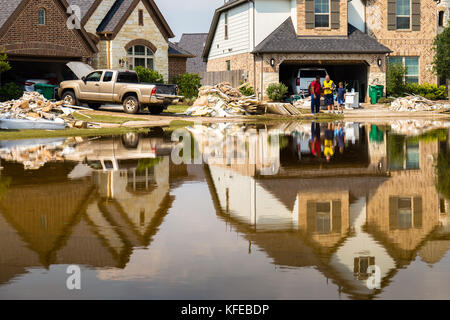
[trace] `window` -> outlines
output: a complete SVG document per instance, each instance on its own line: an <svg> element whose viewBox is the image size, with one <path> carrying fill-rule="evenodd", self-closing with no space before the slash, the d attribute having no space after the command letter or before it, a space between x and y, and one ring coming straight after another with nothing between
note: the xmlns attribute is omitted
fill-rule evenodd
<svg viewBox="0 0 450 320"><path fill-rule="evenodd" d="M139 26L144 26L144 14L143 10L139 10L138 13Z"/></svg>
<svg viewBox="0 0 450 320"><path fill-rule="evenodd" d="M438 16L438 26L440 27L444 27L444 11L439 11Z"/></svg>
<svg viewBox="0 0 450 320"><path fill-rule="evenodd" d="M330 202L327 202L323 203L316 203L316 231L320 234L326 234L330 233L332 229L331 226L331 204Z"/></svg>
<svg viewBox="0 0 450 320"><path fill-rule="evenodd" d="M400 63L407 67L406 75L405 78L405 82L410 83L418 83L419 81L419 58L417 57L390 57L389 59L389 63L392 64L396 64Z"/></svg>
<svg viewBox="0 0 450 320"><path fill-rule="evenodd" d="M226 62L226 67L227 69L225 70L230 71L231 71L231 62L232 61L228 60Z"/></svg>
<svg viewBox="0 0 450 320"><path fill-rule="evenodd" d="M329 0L315 0L315 27L318 28L328 28L330 23L330 4Z"/></svg>
<svg viewBox="0 0 450 320"><path fill-rule="evenodd" d="M397 29L406 29L406 30L411 28L411 0L397 0L396 3L396 21Z"/></svg>
<svg viewBox="0 0 450 320"><path fill-rule="evenodd" d="M118 75L117 82L120 83L139 83L139 80L137 74L133 72L120 72Z"/></svg>
<svg viewBox="0 0 450 320"><path fill-rule="evenodd" d="M44 8L40 8L38 11L38 24L41 25L45 25L46 21L46 10Z"/></svg>
<svg viewBox="0 0 450 320"><path fill-rule="evenodd" d="M132 47L127 51L128 68L133 69L137 66L141 66L151 70L155 69L154 68L154 54L151 49L145 46L141 45L137 45Z"/></svg>
<svg viewBox="0 0 450 320"><path fill-rule="evenodd" d="M112 81L113 73L111 72L106 72L103 78L103 82L110 82Z"/></svg>
<svg viewBox="0 0 450 320"><path fill-rule="evenodd" d="M225 12L224 17L225 24L224 37L225 40L228 40L229 35L228 32L229 31L228 28L228 12Z"/></svg>
<svg viewBox="0 0 450 320"><path fill-rule="evenodd" d="M98 72L94 72L88 75L85 79L86 82L99 82L103 73L104 72L99 71Z"/></svg>

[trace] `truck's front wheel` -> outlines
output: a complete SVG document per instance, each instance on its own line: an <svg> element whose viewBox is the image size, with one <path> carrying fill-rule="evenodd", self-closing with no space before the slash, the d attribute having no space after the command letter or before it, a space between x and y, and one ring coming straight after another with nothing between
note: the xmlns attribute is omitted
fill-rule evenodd
<svg viewBox="0 0 450 320"><path fill-rule="evenodd" d="M162 113L164 111L165 107L164 105L150 105L148 108L150 113L153 115L158 115Z"/></svg>
<svg viewBox="0 0 450 320"><path fill-rule="evenodd" d="M123 106L124 111L129 114L136 114L138 113L140 108L139 106L139 102L136 96L129 96L124 99Z"/></svg>
<svg viewBox="0 0 450 320"><path fill-rule="evenodd" d="M68 105L76 106L78 102L74 92L72 91L67 91L63 93L61 98L67 106Z"/></svg>

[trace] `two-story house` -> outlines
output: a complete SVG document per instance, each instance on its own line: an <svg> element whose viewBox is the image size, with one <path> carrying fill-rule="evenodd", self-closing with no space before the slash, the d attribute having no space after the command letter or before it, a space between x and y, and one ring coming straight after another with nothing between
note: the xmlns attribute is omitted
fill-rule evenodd
<svg viewBox="0 0 450 320"><path fill-rule="evenodd" d="M0 48L5 50L13 67L13 76L23 75L24 79L35 77L39 79L51 74L60 81L67 77L68 71L64 64L70 61L82 61L90 64L95 68L125 68L132 69L136 66L142 66L160 72L166 81L183 72L187 58L194 56L170 43L169 39L175 37L167 22L153 0L0 0Z"/></svg>
<svg viewBox="0 0 450 320"><path fill-rule="evenodd" d="M248 71L248 80L254 87L260 98L264 98L265 90L270 83L282 82L292 88L299 69L315 67L324 68L334 80L346 82L357 91L363 99L368 96L368 85L386 85L386 76L389 62L400 62L408 67L405 81L419 83L437 83L437 78L432 72L433 40L438 32L439 4L434 0L230 0L216 10L213 19L203 55L208 71L243 70Z"/></svg>

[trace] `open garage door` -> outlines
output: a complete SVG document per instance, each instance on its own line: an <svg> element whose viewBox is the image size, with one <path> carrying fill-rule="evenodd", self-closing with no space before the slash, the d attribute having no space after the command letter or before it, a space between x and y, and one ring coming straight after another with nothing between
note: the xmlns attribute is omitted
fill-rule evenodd
<svg viewBox="0 0 450 320"><path fill-rule="evenodd" d="M24 86L26 81L33 79L37 79L48 80L49 83L56 85L65 80L72 80L77 79L76 75L66 66L67 61L61 62L24 61L11 60L10 63L12 68L2 76L2 82L14 82L20 86Z"/></svg>
<svg viewBox="0 0 450 320"><path fill-rule="evenodd" d="M284 83L289 89L290 94L295 93L295 85L298 73L299 70L303 68L316 68L325 69L336 84L342 82L347 85L347 90L350 91L354 88L356 92L359 92L360 102L364 102L367 95L368 85L368 65L362 61L348 62L350 61L323 61L320 63L317 61L310 62L298 61L288 61L280 64L280 82Z"/></svg>

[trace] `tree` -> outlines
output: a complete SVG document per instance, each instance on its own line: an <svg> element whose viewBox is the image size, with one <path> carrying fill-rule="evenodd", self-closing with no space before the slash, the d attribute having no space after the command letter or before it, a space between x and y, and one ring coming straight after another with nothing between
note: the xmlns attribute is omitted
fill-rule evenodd
<svg viewBox="0 0 450 320"><path fill-rule="evenodd" d="M444 31L435 37L434 43L434 47L435 54L433 62L433 68L436 74L442 79L447 80L447 90L448 88L448 79L450 79L450 23L444 30Z"/></svg>
<svg viewBox="0 0 450 320"><path fill-rule="evenodd" d="M179 87L180 93L183 96L187 99L195 99L198 97L199 89L201 86L201 79L199 75L195 74L185 73L173 79L173 82Z"/></svg>
<svg viewBox="0 0 450 320"><path fill-rule="evenodd" d="M4 50L1 50L0 53L0 87L1 85L1 74L11 69L11 67L8 61L7 60L7 55Z"/></svg>
<svg viewBox="0 0 450 320"><path fill-rule="evenodd" d="M138 75L139 81L143 83L147 83L162 84L164 83L164 77L159 72L152 70L146 68L141 66L137 66L136 65L135 70Z"/></svg>
<svg viewBox="0 0 450 320"><path fill-rule="evenodd" d="M405 85L404 84L404 79L407 69L402 63L396 63L394 64L389 64L387 78L387 94L390 95L395 96L399 96L403 94Z"/></svg>

